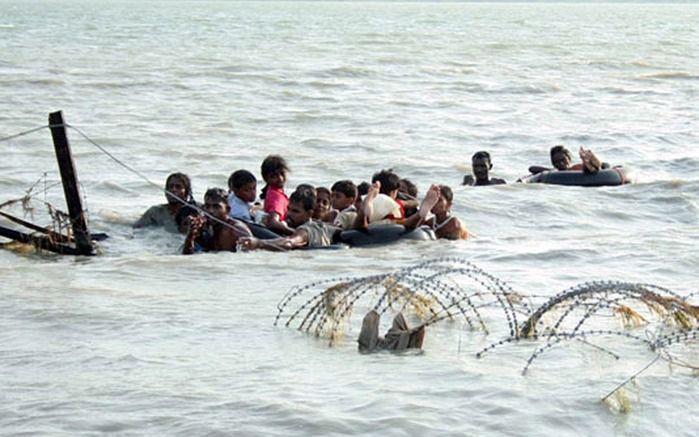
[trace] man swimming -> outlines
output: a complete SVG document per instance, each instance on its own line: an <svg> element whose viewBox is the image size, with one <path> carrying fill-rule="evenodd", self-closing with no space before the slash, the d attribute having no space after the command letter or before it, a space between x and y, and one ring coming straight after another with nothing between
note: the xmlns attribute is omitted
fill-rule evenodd
<svg viewBox="0 0 699 437"><path fill-rule="evenodd" d="M497 178L490 178L489 173L493 166L490 154L486 151L478 151L472 157L472 169L473 175L466 175L463 180L462 185L473 186L481 186L505 184L507 182L503 179Z"/></svg>
<svg viewBox="0 0 699 437"><path fill-rule="evenodd" d="M199 250L204 251L236 251L239 238L253 235L247 225L228 216L230 209L227 200L227 192L220 188L210 188L204 195L204 209L210 217L201 215L189 217L189 229L183 247L183 254L192 254Z"/></svg>

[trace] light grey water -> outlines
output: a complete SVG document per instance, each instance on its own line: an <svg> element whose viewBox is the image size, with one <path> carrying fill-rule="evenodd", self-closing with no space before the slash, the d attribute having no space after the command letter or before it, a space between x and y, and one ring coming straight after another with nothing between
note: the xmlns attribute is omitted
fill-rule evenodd
<svg viewBox="0 0 699 437"><path fill-rule="evenodd" d="M618 361L574 343L552 350L523 377L520 372L534 345L506 347L477 361L473 353L499 338L500 329L488 337L451 322L429 329L423 354L358 355L354 341L361 317L359 307L345 341L335 347L296 331L272 326L277 303L291 286L334 277L382 273L442 255L465 257L525 294L550 295L591 278L654 283L685 295L698 290L699 124L699 4L537 4L324 2L25 2L0 0L0 138L45 124L48 112L63 109L67 121L158 184L173 170L190 174L198 198L210 186L225 186L228 175L238 167L257 171L267 153L285 155L292 168L289 189L302 182L329 185L339 179L366 180L378 169L391 167L417 183L422 193L433 181L455 187L455 212L477 237L465 242L408 243L382 248L284 253L176 255L181 238L153 230L132 231L128 224L150 205L164 200L159 190L115 163L73 131L69 131L93 230L111 234L96 258L46 257L0 250L0 435L361 435L695 435L698 380L686 371L658 363L639 378L629 415L612 413L598 399L653 358L648 350L622 341L609 343L623 358ZM520 185L473 189L458 186L474 152L484 148L493 154L493 175L515 181L532 164L548 164L548 148L558 143L589 146L605 160L631 169L636 185L595 189ZM46 172L48 184L59 180L48 129L0 144L0 202L19 197ZM52 188L45 199L61 206L61 187Z"/></svg>

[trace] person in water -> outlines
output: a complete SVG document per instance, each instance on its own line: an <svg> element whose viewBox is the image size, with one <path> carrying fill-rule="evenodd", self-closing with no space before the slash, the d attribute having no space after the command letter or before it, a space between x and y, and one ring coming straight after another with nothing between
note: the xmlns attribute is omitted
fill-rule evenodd
<svg viewBox="0 0 699 437"><path fill-rule="evenodd" d="M226 191L221 188L210 188L204 195L204 209L210 216L199 215L188 218L189 227L183 248L183 254L192 254L199 250L206 252L211 251L236 251L238 242L241 237L253 236L248 226L241 222L229 217L229 208Z"/></svg>
<svg viewBox="0 0 699 437"><path fill-rule="evenodd" d="M355 203L358 196L358 191L356 185L350 180L341 180L334 183L331 189L331 199L334 210L333 224L345 230L351 229L357 214L357 210Z"/></svg>
<svg viewBox="0 0 699 437"><path fill-rule="evenodd" d="M530 166L528 171L532 174L537 174L546 171L584 171L594 173L602 169L609 168L609 164L600 161L592 151L581 146L579 150L579 154L581 162L576 164L572 164L573 156L569 149L562 145L555 145L550 150L550 159L553 169L541 166Z"/></svg>
<svg viewBox="0 0 699 437"><path fill-rule="evenodd" d="M332 206L331 191L324 187L315 187L316 195L316 203L314 212L313 219L331 223L333 222L334 214L332 214Z"/></svg>
<svg viewBox="0 0 699 437"><path fill-rule="evenodd" d="M397 199L402 203L406 218L418 212L419 203L418 196L418 188L413 182L403 177L400 181Z"/></svg>
<svg viewBox="0 0 699 437"><path fill-rule="evenodd" d="M133 228L141 228L151 226L159 226L164 227L167 231L175 233L179 232L175 219L176 216L182 207L188 204L195 204L192 196L191 183L190 178L185 174L177 172L169 175L166 180L165 185L165 196L168 203L152 206L133 224Z"/></svg>
<svg viewBox="0 0 699 437"><path fill-rule="evenodd" d="M440 195L438 200L431 211L434 215L426 220L424 224L433 230L437 238L441 238L453 240L467 239L469 235L467 230L460 220L456 216L452 215L451 209L453 202L453 193L450 187L443 185L439 186Z"/></svg>
<svg viewBox="0 0 699 437"><path fill-rule="evenodd" d="M251 213L252 205L256 198L257 194L257 181L254 175L250 172L246 170L237 170L231 174L228 180L229 192L227 201L229 206L229 216L233 218L248 222L252 222L252 217Z"/></svg>
<svg viewBox="0 0 699 437"><path fill-rule="evenodd" d="M275 251L283 251L303 248L326 247L336 242L342 229L331 224L313 219L315 209L316 195L314 191L309 189L297 189L290 197L286 220L289 226L295 230L288 236L264 240L250 236L239 239L241 246L244 250L254 250L259 249Z"/></svg>
<svg viewBox="0 0 699 437"><path fill-rule="evenodd" d="M263 206L263 210L266 214L262 222L268 229L281 235L289 235L293 233L293 229L287 225L285 221L289 203L289 198L284 192L288 174L290 170L285 160L281 156L275 155L269 155L263 161L261 167L261 174L266 184L261 193L260 198L264 200Z"/></svg>
<svg viewBox="0 0 699 437"><path fill-rule="evenodd" d="M505 179L495 178L490 178L489 173L493 166L490 154L486 151L478 151L472 157L472 168L473 176L470 175L466 175L463 180L462 185L473 186L497 185L506 183Z"/></svg>
<svg viewBox="0 0 699 437"><path fill-rule="evenodd" d="M370 188L367 194L363 199L361 208L359 209L353 225L353 229L368 229L371 224L376 224L371 218L384 216L384 212L377 213L375 209L386 207L383 203L375 202L382 196L386 196L381 193L381 182L376 180ZM382 219L378 224L400 224L404 226L406 230L412 230L423 224L434 205L438 202L440 194L438 185L432 184L421 203L418 213L404 219Z"/></svg>
<svg viewBox="0 0 699 437"><path fill-rule="evenodd" d="M402 202L397 199L398 192L400 185L400 177L390 169L375 173L372 177L372 185L369 189L362 204L366 203L366 199L371 194L371 210L372 214L368 216L363 216L360 220L358 215L353 226L355 228L362 228L366 227L365 220L373 224L382 224L393 223L402 224L405 218L405 214ZM378 187L379 192L374 191L374 187ZM365 205L360 208L366 210Z"/></svg>

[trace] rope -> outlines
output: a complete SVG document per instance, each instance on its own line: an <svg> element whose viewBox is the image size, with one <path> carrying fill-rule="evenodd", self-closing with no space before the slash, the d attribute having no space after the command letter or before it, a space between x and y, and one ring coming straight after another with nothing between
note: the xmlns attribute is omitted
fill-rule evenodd
<svg viewBox="0 0 699 437"><path fill-rule="evenodd" d="M38 127L25 131L12 135L0 138L0 142L4 142L36 132L43 129L51 127L50 125L46 125Z"/></svg>
<svg viewBox="0 0 699 437"><path fill-rule="evenodd" d="M184 206L189 206L195 209L207 218L232 230L236 229L227 222L217 218L195 204L190 203L164 188L159 184L151 180L143 173L127 164L91 138L80 129L72 125L66 123L62 126L72 128L89 143L95 147L123 168L139 177L149 184L157 188L166 194L175 199Z"/></svg>

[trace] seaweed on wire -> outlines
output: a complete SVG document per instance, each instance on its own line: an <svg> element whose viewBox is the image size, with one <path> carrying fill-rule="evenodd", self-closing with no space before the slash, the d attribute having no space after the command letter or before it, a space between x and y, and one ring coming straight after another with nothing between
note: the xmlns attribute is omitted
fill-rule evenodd
<svg viewBox="0 0 699 437"><path fill-rule="evenodd" d="M540 331L545 331L547 344L546 348L550 348L549 344L557 344L564 339L575 338L575 334L592 319L601 316L619 317L623 328L632 329L650 322L639 313L640 307L646 307L652 315L671 314L678 325L687 327L699 321L699 310L685 301L677 294L665 288L650 284L612 281L596 281L583 283L560 292L536 309L523 323L519 330L519 335L512 335L488 346L475 355L480 358L485 353L501 345L516 342L522 339L539 339ZM543 323L546 317L555 319L550 323ZM529 364L534 357L540 355L537 349L530 359ZM567 332L567 336L560 336L563 329ZM558 316L554 315L558 311L563 311ZM552 338L557 336L557 340L552 343ZM639 311L631 307L638 306ZM563 328L571 324L571 328Z"/></svg>
<svg viewBox="0 0 699 437"><path fill-rule="evenodd" d="M376 301L368 306L380 314L390 311L409 312L416 315L422 322L423 327L446 319L463 318L471 329L479 328L488 333L487 325L474 299L488 296L503 310L511 332L515 332L517 317L515 305L520 295L505 283L465 260L446 257L426 261L389 273L357 278L337 278L313 282L301 287L293 287L280 301L274 324L280 323L320 337L329 337L331 346L341 338L355 305L369 296L376 296ZM315 293L296 307L292 304L309 292ZM459 284L458 279L470 279L475 286L467 287Z"/></svg>

